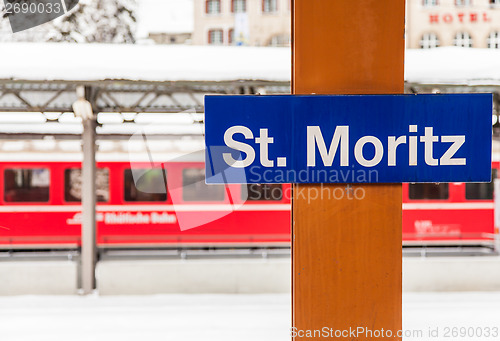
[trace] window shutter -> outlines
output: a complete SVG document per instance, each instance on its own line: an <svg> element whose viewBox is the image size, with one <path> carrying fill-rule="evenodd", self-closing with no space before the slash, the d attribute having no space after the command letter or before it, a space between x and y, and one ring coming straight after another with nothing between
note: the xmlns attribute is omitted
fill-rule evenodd
<svg viewBox="0 0 500 341"><path fill-rule="evenodd" d="M236 0L231 0L231 12L234 13L234 1Z"/></svg>
<svg viewBox="0 0 500 341"><path fill-rule="evenodd" d="M209 12L209 1L211 0L206 0L205 3L205 10L208 15Z"/></svg>
<svg viewBox="0 0 500 341"><path fill-rule="evenodd" d="M212 37L212 33L211 35L212 31L210 29L208 32L208 43L210 44L212 43L212 39L211 39Z"/></svg>

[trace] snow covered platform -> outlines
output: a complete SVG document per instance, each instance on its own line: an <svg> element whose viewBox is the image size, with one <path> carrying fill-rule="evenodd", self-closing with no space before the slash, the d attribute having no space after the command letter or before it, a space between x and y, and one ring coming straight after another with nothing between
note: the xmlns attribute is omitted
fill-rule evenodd
<svg viewBox="0 0 500 341"><path fill-rule="evenodd" d="M77 293L78 278L77 263L73 261L59 261L42 260L38 261L4 261L0 262L0 296L7 295L24 295L28 294L35 295L69 295Z"/></svg>
<svg viewBox="0 0 500 341"><path fill-rule="evenodd" d="M289 294L275 294L271 295L178 295L110 297L46 296L0 297L0 312L2 341L64 341L68 340L77 341L89 340L96 341L118 340L123 341L151 340L188 341L209 340L226 341L290 341L291 307ZM448 340L457 339L444 337L447 328L474 328L474 332L500 327L500 292L495 293L405 294L403 298L403 326L405 331L414 335L404 340ZM438 330L438 337L430 337L428 332ZM479 340L479 337L464 337L459 340Z"/></svg>
<svg viewBox="0 0 500 341"><path fill-rule="evenodd" d="M291 263L289 259L210 259L208 260L116 260L99 262L97 270L97 281L100 295L129 295L173 293L247 293L257 294L266 293L290 293L291 283ZM445 257L403 258L403 290L408 292L429 291L500 291L500 257L476 256L478 257Z"/></svg>
<svg viewBox="0 0 500 341"><path fill-rule="evenodd" d="M97 287L100 295L197 294L254 294L289 293L291 286L291 264L289 258L230 258L226 259L180 259L158 260L145 259L137 260L105 260L98 263L97 270ZM443 257L403 258L403 291L408 292L443 291L500 291L500 257ZM77 293L78 273L76 261L11 261L0 261L0 296L7 295L70 295Z"/></svg>
<svg viewBox="0 0 500 341"><path fill-rule="evenodd" d="M124 295L184 293L216 293L237 294L290 293L291 281L291 264L290 259L235 259L205 259L183 260L126 260L102 261L98 263L96 273L98 289L101 295Z"/></svg>
<svg viewBox="0 0 500 341"><path fill-rule="evenodd" d="M474 257L438 257L416 258L403 258L403 290L408 292L429 291L500 291L500 257L496 256L478 256Z"/></svg>
<svg viewBox="0 0 500 341"><path fill-rule="evenodd" d="M291 288L291 263L289 258L233 258L217 259L123 260L103 260L97 264L97 287L100 295L140 295L163 294L258 294L289 293ZM478 257L447 257L403 258L403 288L404 292L447 291L500 291L500 257L476 256ZM69 295L77 293L78 274L76 261L20 261L11 260L0 262L0 296L9 295Z"/></svg>

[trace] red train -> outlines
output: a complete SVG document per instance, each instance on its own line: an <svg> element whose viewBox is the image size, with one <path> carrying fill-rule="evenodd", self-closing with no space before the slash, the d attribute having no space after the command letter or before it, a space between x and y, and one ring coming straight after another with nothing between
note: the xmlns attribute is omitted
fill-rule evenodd
<svg viewBox="0 0 500 341"><path fill-rule="evenodd" d="M495 247L495 240L499 230L494 227L494 181L497 177L500 162L492 162L492 183L460 183L420 184L403 184L403 245L409 246L434 245L474 246Z"/></svg>
<svg viewBox="0 0 500 341"><path fill-rule="evenodd" d="M100 247L187 246L245 246L288 245L290 238L290 200L283 195L283 191L287 186L266 185L240 186L207 186L204 182L204 164L199 162L183 162L165 163L163 168L151 168L149 164L134 163L132 170L129 162L103 162L98 164L97 182L98 214L97 240ZM0 163L0 190L3 194L0 199L0 246L4 248L38 247L47 248L75 248L80 242L81 206L81 173L80 164L75 162L54 162L48 163L26 162ZM247 187L248 199L243 198Z"/></svg>
<svg viewBox="0 0 500 341"><path fill-rule="evenodd" d="M99 247L259 247L289 246L290 242L290 185L244 185L208 186L204 184L204 163L197 161L166 162L162 167L152 168L149 163L131 162L107 160L98 162L97 186L98 208L97 240ZM47 162L20 160L0 160L0 249L43 249L76 248L80 245L81 201L81 164L77 159L73 161L55 161ZM444 183L440 184L403 184L403 244L411 246L446 245L478 245L492 247L495 235L494 220L493 184ZM500 165L496 161L492 166L494 179Z"/></svg>

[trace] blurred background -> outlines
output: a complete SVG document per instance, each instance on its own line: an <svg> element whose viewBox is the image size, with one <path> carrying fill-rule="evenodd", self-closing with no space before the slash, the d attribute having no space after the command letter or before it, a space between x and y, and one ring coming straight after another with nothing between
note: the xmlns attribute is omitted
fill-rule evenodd
<svg viewBox="0 0 500 341"><path fill-rule="evenodd" d="M5 0L0 8L0 223L0 330L5 340L61 340L68 337L78 340L120 338L213 339L284 340L290 338L290 185L204 185L204 96L208 94L290 94L291 71L291 0L281 0ZM500 165L500 0L407 0L405 72L405 93L493 93L492 132L492 183L403 184L403 259L404 327L414 331L439 326L499 328L500 300L500 204L498 172ZM336 36L323 43L335 44Z"/></svg>

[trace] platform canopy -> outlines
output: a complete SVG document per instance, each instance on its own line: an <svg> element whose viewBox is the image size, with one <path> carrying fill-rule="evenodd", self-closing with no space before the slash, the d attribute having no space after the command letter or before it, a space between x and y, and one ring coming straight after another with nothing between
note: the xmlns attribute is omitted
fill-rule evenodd
<svg viewBox="0 0 500 341"><path fill-rule="evenodd" d="M95 105L100 112L177 112L187 110L203 111L203 95L209 93L289 93L290 51L285 48L224 47L148 45L65 44L58 43L0 43L3 63L0 67L0 111L55 112L71 111L71 105L76 99L76 87L81 84L95 89Z"/></svg>

